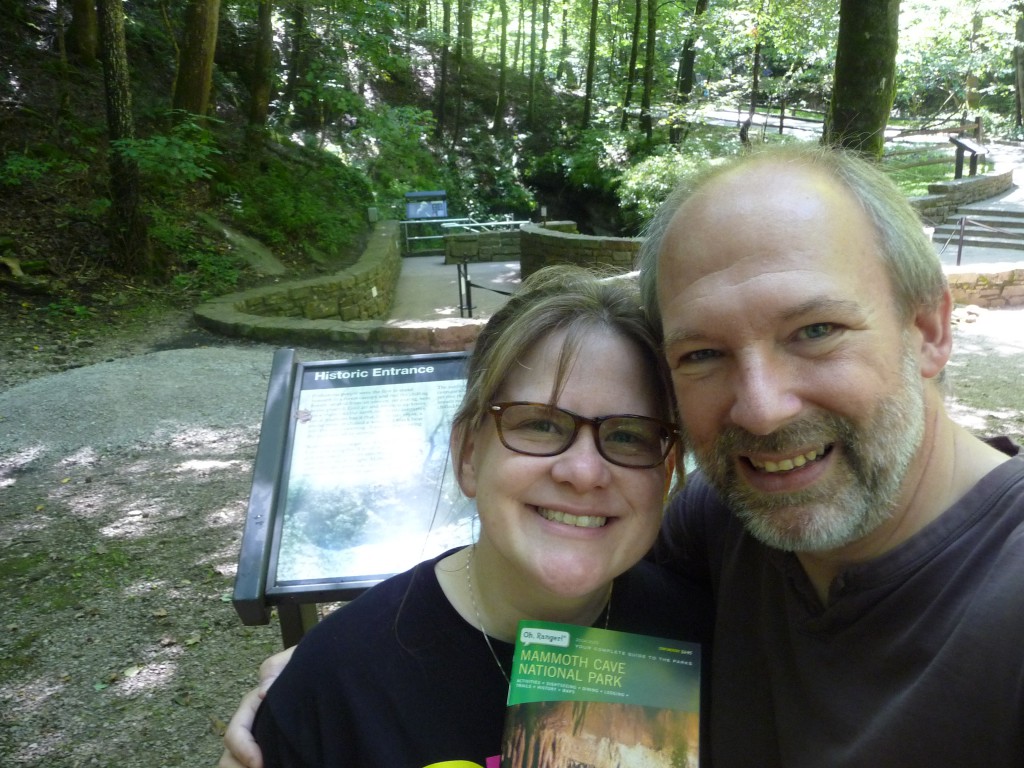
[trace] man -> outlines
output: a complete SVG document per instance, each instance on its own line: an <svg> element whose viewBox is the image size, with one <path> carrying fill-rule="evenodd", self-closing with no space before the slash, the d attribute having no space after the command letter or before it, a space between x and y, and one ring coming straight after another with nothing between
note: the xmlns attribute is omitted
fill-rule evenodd
<svg viewBox="0 0 1024 768"><path fill-rule="evenodd" d="M705 582L715 595L718 613L712 658L711 761L715 768L876 766L907 768L947 766L1019 766L1024 764L1024 463L973 437L952 422L944 409L939 381L951 348L951 298L938 260L915 215L897 190L867 163L826 149L774 149L725 165L669 199L652 223L640 258L641 284L651 321L662 327L687 443L700 468L668 509L655 559Z"/></svg>
<svg viewBox="0 0 1024 768"><path fill-rule="evenodd" d="M649 230L640 262L643 294L653 322L661 324L686 440L701 470L669 508L656 556L661 563L703 579L715 593L717 610L712 679L712 763L718 768L737 766L1019 766L1024 764L1024 460L1012 459L955 425L944 410L939 380L951 348L951 298L938 260L909 206L881 174L864 162L828 150L770 150L721 169L668 202Z"/></svg>

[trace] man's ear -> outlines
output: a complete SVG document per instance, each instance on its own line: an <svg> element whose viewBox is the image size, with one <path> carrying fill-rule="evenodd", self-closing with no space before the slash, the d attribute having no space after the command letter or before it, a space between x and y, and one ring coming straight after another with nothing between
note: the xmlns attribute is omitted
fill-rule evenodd
<svg viewBox="0 0 1024 768"><path fill-rule="evenodd" d="M952 349L952 340L951 317L953 302L948 287L934 305L920 307L914 319L914 325L920 334L920 349L918 350L921 374L925 378L935 378L944 368L950 357Z"/></svg>
<svg viewBox="0 0 1024 768"><path fill-rule="evenodd" d="M474 434L465 424L453 427L450 438L450 450L458 482L463 494L468 498L475 498L477 489L475 471L475 467L473 463L474 443Z"/></svg>

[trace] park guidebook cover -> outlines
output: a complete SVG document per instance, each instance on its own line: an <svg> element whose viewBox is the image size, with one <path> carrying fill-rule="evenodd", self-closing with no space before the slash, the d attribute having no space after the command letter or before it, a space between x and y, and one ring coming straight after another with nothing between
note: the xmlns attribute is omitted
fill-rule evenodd
<svg viewBox="0 0 1024 768"><path fill-rule="evenodd" d="M651 768L699 768L701 656L699 644L591 627L525 620L519 623L511 677L502 748L501 768L535 768L546 764L579 768L618 768L628 766Z"/></svg>

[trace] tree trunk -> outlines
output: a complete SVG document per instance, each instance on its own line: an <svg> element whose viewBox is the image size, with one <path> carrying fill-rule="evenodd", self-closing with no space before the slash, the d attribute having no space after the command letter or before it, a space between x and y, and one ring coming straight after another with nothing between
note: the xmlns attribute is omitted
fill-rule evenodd
<svg viewBox="0 0 1024 768"><path fill-rule="evenodd" d="M648 0L647 7L647 31L645 45L645 60L643 74L643 89L641 103L640 127L649 142L653 136L653 117L651 113L654 81L655 58L656 50L657 0Z"/></svg>
<svg viewBox="0 0 1024 768"><path fill-rule="evenodd" d="M677 93L681 103L686 103L689 99L695 80L696 43L700 36L688 36L684 42L679 64L677 82ZM696 25L708 6L708 0L697 0L694 12L694 22Z"/></svg>
<svg viewBox="0 0 1024 768"><path fill-rule="evenodd" d="M220 0L189 0L185 13L184 37L175 81L172 108L206 116L209 107Z"/></svg>
<svg viewBox="0 0 1024 768"><path fill-rule="evenodd" d="M290 7L290 22L289 43L286 67L287 72L282 100L288 109L293 109L296 101L300 81L304 78L305 43L307 35L308 25L305 10L305 0L292 0Z"/></svg>
<svg viewBox="0 0 1024 768"><path fill-rule="evenodd" d="M1018 16L1015 27L1016 46L1014 51L1015 69L1016 112L1016 119L1015 124L1018 129L1024 127L1024 3L1017 4Z"/></svg>
<svg viewBox="0 0 1024 768"><path fill-rule="evenodd" d="M528 92L528 98L526 122L528 128L534 128L536 87L537 31L537 0L531 0L530 15L530 40L529 63Z"/></svg>
<svg viewBox="0 0 1024 768"><path fill-rule="evenodd" d="M626 90L623 101L623 108L620 126L620 130L625 131L628 126L628 112L632 102L633 89L636 77L639 47L642 11L643 5L641 0L635 0L634 7L634 17L632 27L630 51L627 74Z"/></svg>
<svg viewBox="0 0 1024 768"><path fill-rule="evenodd" d="M125 38L122 0L97 0L97 12L101 59L104 73L105 99L108 133L111 144L108 156L111 193L111 206L108 225L112 262L122 273L143 275L148 278L161 278L165 276L165 265L156 260L149 245L147 228L141 205L139 168L136 163L122 152L117 141L134 139L134 125Z"/></svg>
<svg viewBox="0 0 1024 768"><path fill-rule="evenodd" d="M584 105L581 123L583 128L588 127L591 119L596 63L597 34L598 22L599 0L591 0L588 41Z"/></svg>
<svg viewBox="0 0 1024 768"><path fill-rule="evenodd" d="M68 53L71 57L83 64L90 65L96 61L98 48L98 25L95 0L70 0L71 19L66 31L65 42Z"/></svg>
<svg viewBox="0 0 1024 768"><path fill-rule="evenodd" d="M471 0L458 0L457 9L457 19L456 44L452 58L453 69L452 74L453 93L455 97L454 104L454 112L449 136L452 147L456 145L461 135L461 130L466 88L466 67L472 48L472 11Z"/></svg>
<svg viewBox="0 0 1024 768"><path fill-rule="evenodd" d="M248 116L248 124L251 129L262 129L266 125L273 80L273 45L272 0L259 0L257 34L254 47L254 63L252 79L250 86L250 102Z"/></svg>
<svg viewBox="0 0 1024 768"><path fill-rule="evenodd" d="M575 79L570 61L570 49L568 41L568 3L564 3L562 12L560 45L559 50L559 61L555 77L556 81L560 82L564 81L568 88L575 87Z"/></svg>
<svg viewBox="0 0 1024 768"><path fill-rule="evenodd" d="M473 25L473 5L472 0L458 0L458 48L464 61L467 60L473 56L474 45L472 23Z"/></svg>
<svg viewBox="0 0 1024 768"><path fill-rule="evenodd" d="M885 129L895 94L895 61L898 45L899 0L841 0L833 92L822 139L824 143L856 150L868 156L880 158L883 150Z"/></svg>
<svg viewBox="0 0 1024 768"><path fill-rule="evenodd" d="M759 75L761 66L760 61L761 59L762 39L759 33L756 39L753 57L750 100L747 117L740 129L740 140L746 146L750 146L749 132L756 111L757 97L759 86Z"/></svg>
<svg viewBox="0 0 1024 768"><path fill-rule="evenodd" d="M444 134L447 115L447 97L449 74L450 44L451 34L451 0L442 0L442 43L440 59L440 70L437 91L436 119L435 134L440 138Z"/></svg>
<svg viewBox="0 0 1024 768"><path fill-rule="evenodd" d="M494 117L491 131L495 134L503 133L505 129L506 96L507 80L507 46L508 8L508 0L499 0L500 18L499 69L499 77Z"/></svg>
<svg viewBox="0 0 1024 768"><path fill-rule="evenodd" d="M542 82L546 82L547 60L547 51L549 36L550 12L550 0L543 0L542 5L542 29L538 68L539 76Z"/></svg>

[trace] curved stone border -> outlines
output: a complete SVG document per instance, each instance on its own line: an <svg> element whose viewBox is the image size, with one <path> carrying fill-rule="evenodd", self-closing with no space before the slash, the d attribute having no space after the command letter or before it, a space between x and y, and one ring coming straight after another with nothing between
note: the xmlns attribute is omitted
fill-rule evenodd
<svg viewBox="0 0 1024 768"><path fill-rule="evenodd" d="M959 206L998 196L1013 186L1013 168L932 184L928 186L929 195L914 197L907 199L923 219L940 223L955 212Z"/></svg>
<svg viewBox="0 0 1024 768"><path fill-rule="evenodd" d="M354 351L385 354L406 354L463 350L474 341L484 321L457 319L434 321L394 320L387 318L393 302L402 265L398 222L388 221L377 224L359 261L349 268L328 276L267 286L216 298L197 307L193 315L200 326L220 334L278 344L311 346L338 345Z"/></svg>

